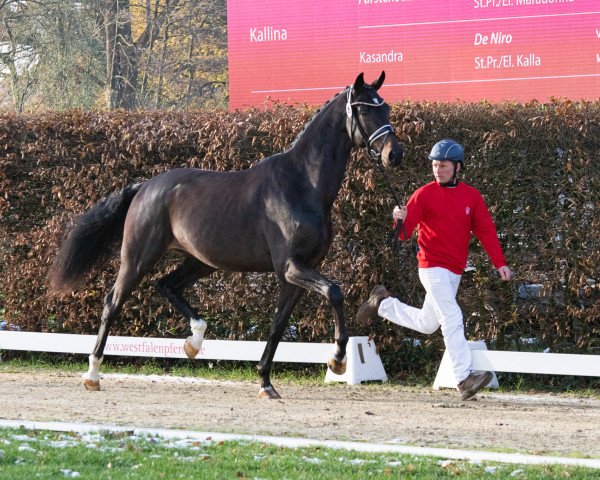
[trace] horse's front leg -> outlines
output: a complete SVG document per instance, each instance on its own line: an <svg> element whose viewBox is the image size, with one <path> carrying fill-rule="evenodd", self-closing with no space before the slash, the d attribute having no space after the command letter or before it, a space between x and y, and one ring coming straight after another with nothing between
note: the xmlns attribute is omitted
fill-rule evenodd
<svg viewBox="0 0 600 480"><path fill-rule="evenodd" d="M270 374L275 353L278 345L282 337L293 309L301 297L305 290L297 286L284 282L281 289L278 299L276 313L265 349L258 365L258 371L261 378L261 387L258 395L260 398L273 399L277 399L281 398L272 385L270 379Z"/></svg>
<svg viewBox="0 0 600 480"><path fill-rule="evenodd" d="M316 292L321 294L327 298L331 304L334 310L335 320L335 336L336 348L328 362L328 366L332 372L338 375L345 373L347 360L346 355L346 348L348 341L348 335L346 329L343 308L344 297L342 291L338 285L324 277L318 272L314 268L304 265L296 260L290 260L285 273L285 278L291 283Z"/></svg>

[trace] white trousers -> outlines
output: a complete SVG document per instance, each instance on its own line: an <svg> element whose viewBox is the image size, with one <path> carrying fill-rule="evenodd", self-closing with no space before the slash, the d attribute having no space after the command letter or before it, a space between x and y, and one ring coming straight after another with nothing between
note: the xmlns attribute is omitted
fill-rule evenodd
<svg viewBox="0 0 600 480"><path fill-rule="evenodd" d="M392 297L385 298L381 301L378 311L379 316L401 326L415 330L425 334L431 334L441 327L445 345L450 357L457 383L461 382L470 374L472 362L471 352L465 337L462 311L455 300L461 276L441 267L419 268L419 278L426 292L424 303L421 309L407 305Z"/></svg>

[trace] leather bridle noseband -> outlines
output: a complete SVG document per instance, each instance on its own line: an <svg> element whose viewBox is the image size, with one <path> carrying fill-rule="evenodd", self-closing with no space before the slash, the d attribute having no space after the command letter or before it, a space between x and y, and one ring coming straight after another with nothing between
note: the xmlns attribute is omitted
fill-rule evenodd
<svg viewBox="0 0 600 480"><path fill-rule="evenodd" d="M351 120L350 133L352 134L354 124L355 122L366 148L371 158L376 161L380 161L382 153L372 148L372 144L383 136L382 145L384 145L388 135L390 134L395 135L393 126L389 124L384 125L368 136L365 130L361 124L358 117L355 112L354 106L363 105L373 107L382 107L385 103L382 99L380 104L378 103L376 98L374 103L364 102L352 102L351 98L353 87L349 86L347 90L346 113Z"/></svg>

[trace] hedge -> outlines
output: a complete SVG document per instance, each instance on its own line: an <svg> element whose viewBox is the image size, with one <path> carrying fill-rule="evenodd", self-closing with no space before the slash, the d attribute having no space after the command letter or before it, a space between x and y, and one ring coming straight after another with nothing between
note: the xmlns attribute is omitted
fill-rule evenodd
<svg viewBox="0 0 600 480"><path fill-rule="evenodd" d="M600 102L573 102L558 99L550 103L400 103L392 105L392 122L407 150L403 167L381 173L362 149L353 151L333 214L336 238L320 272L342 285L350 335L373 335L391 374L434 369L444 348L441 334L424 336L377 319L368 325L358 325L354 315L375 284L384 283L396 296L418 307L425 295L417 276L415 236L396 249L387 246L393 202L386 181L405 202L414 190L432 179L428 151L438 139L450 137L462 143L467 153L464 180L481 190L493 215L508 261L517 275L513 282L500 282L479 243L473 239L469 261L476 271L464 275L459 293L469 339L483 338L496 348L521 349L531 342L563 352L596 353L600 350L600 166ZM287 148L315 112L311 107L276 105L272 110L167 112L48 112L34 115L0 114L0 304L6 321L24 330L97 334L103 297L113 283L119 258L94 275L76 292L55 299L47 295L45 277L64 229L72 218L112 192L178 166L220 170L246 170L266 156ZM273 274L217 274L202 280L187 295L210 322L206 338L266 340L275 307L277 284ZM178 263L178 255L170 253L134 293L110 334L120 335L186 337L190 327L153 288L153 282ZM333 336L333 312L326 300L309 292L294 310L288 341L331 341Z"/></svg>

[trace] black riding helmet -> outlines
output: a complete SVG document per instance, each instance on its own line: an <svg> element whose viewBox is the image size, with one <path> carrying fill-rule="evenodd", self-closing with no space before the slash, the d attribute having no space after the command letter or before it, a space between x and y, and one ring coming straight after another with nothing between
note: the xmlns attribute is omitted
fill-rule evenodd
<svg viewBox="0 0 600 480"><path fill-rule="evenodd" d="M449 182L440 185L450 187L456 185L457 163L461 163L461 169L464 169L464 148L457 142L451 139L444 139L437 142L432 148L428 158L433 161L436 160L440 161L449 160L454 163L454 173L452 178Z"/></svg>

